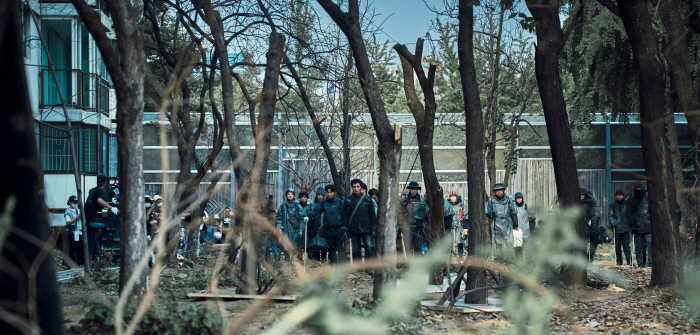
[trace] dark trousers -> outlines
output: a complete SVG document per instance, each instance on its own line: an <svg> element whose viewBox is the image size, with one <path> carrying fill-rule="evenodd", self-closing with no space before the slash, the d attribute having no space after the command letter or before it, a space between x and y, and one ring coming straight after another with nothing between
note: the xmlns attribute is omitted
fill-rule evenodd
<svg viewBox="0 0 700 335"><path fill-rule="evenodd" d="M423 230L424 226L424 220L416 219L416 225L409 227L412 246L415 254L418 255L422 253L422 246L424 238L424 234Z"/></svg>
<svg viewBox="0 0 700 335"><path fill-rule="evenodd" d="M361 261L362 257L361 250L361 244L364 244L365 248L365 258L375 257L375 248L372 239L371 234L367 233L361 233L359 234L351 234L352 250L352 256L354 261Z"/></svg>
<svg viewBox="0 0 700 335"><path fill-rule="evenodd" d="M636 257L637 261L637 265L642 266L647 264L651 265L651 234L647 233L642 234L638 233L634 234L635 252Z"/></svg>
<svg viewBox="0 0 700 335"><path fill-rule="evenodd" d="M99 249L99 232L97 231L93 231L89 230L88 233L88 250L91 261L94 258L96 254Z"/></svg>
<svg viewBox="0 0 700 335"><path fill-rule="evenodd" d="M615 242L616 258L616 262L619 266L623 264L622 252L624 251L624 255L627 263L625 264L629 265L632 264L631 256L630 243L630 235L629 231L624 233L615 233Z"/></svg>
<svg viewBox="0 0 700 335"><path fill-rule="evenodd" d="M588 237L590 248L588 257L589 262L591 262L594 260L596 249L599 243L598 237L597 235L588 236Z"/></svg>
<svg viewBox="0 0 700 335"><path fill-rule="evenodd" d="M343 242L343 232L339 227L334 229L325 229L324 236L328 245L329 259L330 264L334 264L338 262L338 258L336 256L336 252L338 252L341 260L345 259L346 255Z"/></svg>

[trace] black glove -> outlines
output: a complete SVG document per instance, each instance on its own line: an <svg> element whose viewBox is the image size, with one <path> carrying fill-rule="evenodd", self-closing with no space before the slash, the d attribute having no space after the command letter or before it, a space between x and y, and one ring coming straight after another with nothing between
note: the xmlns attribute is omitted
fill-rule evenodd
<svg viewBox="0 0 700 335"><path fill-rule="evenodd" d="M345 240L349 239L348 238L347 229L346 227L342 227L341 229L342 233L342 238Z"/></svg>

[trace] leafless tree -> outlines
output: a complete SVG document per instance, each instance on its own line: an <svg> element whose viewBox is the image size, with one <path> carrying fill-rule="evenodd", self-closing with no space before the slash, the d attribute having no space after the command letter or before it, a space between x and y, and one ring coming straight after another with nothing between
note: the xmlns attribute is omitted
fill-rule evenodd
<svg viewBox="0 0 700 335"><path fill-rule="evenodd" d="M146 270L137 266L146 251L146 239L143 225L145 221L143 167L143 131L144 81L146 70L146 62L140 25L136 20L137 16L131 2L110 0L106 1L114 26L114 31L117 37L117 50L113 49L112 42L105 33L110 30L102 24L100 16L85 0L72 0L73 4L95 41L113 81L117 99L117 135L121 201L124 209L121 216L121 238L120 293L122 297L126 296L131 300L138 300L146 292Z"/></svg>
<svg viewBox="0 0 700 335"><path fill-rule="evenodd" d="M385 111L384 103L377 86L360 27L359 10L358 0L351 0L348 4L348 12L343 12L339 6L330 0L318 0L319 3L344 33L350 44L355 62L359 79L372 119L378 141L378 153L380 165L379 183L380 197L381 201L379 207L377 229L377 256L390 256L396 253L396 242L395 233L397 217L398 199L394 193L398 186L398 179L401 151L401 140L400 129L395 130L392 126ZM394 264L384 269L375 273L373 296L379 299L383 287L396 281L397 272Z"/></svg>

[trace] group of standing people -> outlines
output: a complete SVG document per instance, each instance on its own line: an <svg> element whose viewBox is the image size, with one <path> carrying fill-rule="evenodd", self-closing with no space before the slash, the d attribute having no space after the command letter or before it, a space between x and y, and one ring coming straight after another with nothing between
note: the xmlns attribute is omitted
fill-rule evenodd
<svg viewBox="0 0 700 335"><path fill-rule="evenodd" d="M336 263L346 257L346 247L350 249L352 259L360 261L363 248L365 258L375 257L376 216L378 207L378 191L374 189L367 190L367 186L360 179L354 179L350 182L353 192L343 200L336 196L337 190L335 185L330 184L318 189L312 202L309 201L309 192L301 190L297 199L295 190L289 188L285 192L285 201L277 208L274 221L277 227L288 239L294 243L298 251L305 249L312 249L311 256L317 259L322 259L326 252L331 263ZM277 257L276 244L269 236L264 234L261 246L261 254L265 257L269 249ZM287 252L285 259L290 259Z"/></svg>
<svg viewBox="0 0 700 335"><path fill-rule="evenodd" d="M416 181L411 181L402 195L402 205L404 218L403 222L397 228L397 239L401 240L400 244L404 252L408 250L413 250L415 256L424 253L427 249L430 243L425 233L426 217L429 211L430 207L429 201L420 194L421 188ZM468 243L467 239L468 229L468 207L456 191L450 191L448 199L443 199L443 217L445 234L453 236L454 244L460 257L464 255L464 246Z"/></svg>
<svg viewBox="0 0 700 335"><path fill-rule="evenodd" d="M632 264L630 242L633 237L637 267L651 267L651 228L649 216L649 202L648 195L641 181L634 182L633 192L626 197L624 191L620 189L616 191L614 200L609 206L608 225L613 231L615 237L616 265L623 265L623 251L627 266Z"/></svg>

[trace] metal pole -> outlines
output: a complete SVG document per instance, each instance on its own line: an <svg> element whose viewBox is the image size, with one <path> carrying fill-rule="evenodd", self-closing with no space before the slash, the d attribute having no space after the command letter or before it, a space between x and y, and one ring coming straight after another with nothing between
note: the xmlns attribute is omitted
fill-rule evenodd
<svg viewBox="0 0 700 335"><path fill-rule="evenodd" d="M36 27L39 32L38 36L46 55L49 67L56 85L57 90L66 121L68 138L70 148L78 199L83 232L82 236L84 259L84 275L89 281L90 273L90 261L87 236L88 232L88 223L85 216L81 184L80 182L81 178L78 163L75 147L73 142L72 127L62 91L58 81L57 75L48 49L43 38L41 29L38 23L38 19L31 7L29 2L27 2L28 10L32 16Z"/></svg>

